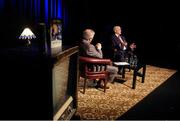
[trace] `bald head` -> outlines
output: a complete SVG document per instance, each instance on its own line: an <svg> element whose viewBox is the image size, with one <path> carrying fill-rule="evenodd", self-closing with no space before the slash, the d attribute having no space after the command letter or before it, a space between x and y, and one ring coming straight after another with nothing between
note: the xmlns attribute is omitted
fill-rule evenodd
<svg viewBox="0 0 180 121"><path fill-rule="evenodd" d="M113 29L114 33L120 35L121 35L121 27L119 26L114 26Z"/></svg>

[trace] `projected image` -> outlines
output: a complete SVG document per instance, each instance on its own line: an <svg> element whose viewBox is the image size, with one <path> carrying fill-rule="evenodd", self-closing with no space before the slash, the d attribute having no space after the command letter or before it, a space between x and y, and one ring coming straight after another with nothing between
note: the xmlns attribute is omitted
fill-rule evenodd
<svg viewBox="0 0 180 121"><path fill-rule="evenodd" d="M60 20L53 20L51 24L51 29L50 27L51 33L50 31L51 35L51 41L58 40L62 40L62 25Z"/></svg>
<svg viewBox="0 0 180 121"><path fill-rule="evenodd" d="M62 21L58 19L54 19L51 21L50 28L50 33L51 47L51 51L53 55L58 54L61 50L62 52Z"/></svg>

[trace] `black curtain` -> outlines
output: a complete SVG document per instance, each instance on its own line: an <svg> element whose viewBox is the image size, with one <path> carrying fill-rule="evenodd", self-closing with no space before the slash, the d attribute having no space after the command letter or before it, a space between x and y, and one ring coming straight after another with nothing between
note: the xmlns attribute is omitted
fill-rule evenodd
<svg viewBox="0 0 180 121"><path fill-rule="evenodd" d="M0 5L1 15L0 13L1 18L1 22L0 24L2 28L0 31L1 33L2 42L1 46L14 46L16 43L17 45L18 37L25 27L35 28L36 24L42 22L47 24L48 25L49 24L51 19L54 18L62 19L62 0L1 0Z"/></svg>

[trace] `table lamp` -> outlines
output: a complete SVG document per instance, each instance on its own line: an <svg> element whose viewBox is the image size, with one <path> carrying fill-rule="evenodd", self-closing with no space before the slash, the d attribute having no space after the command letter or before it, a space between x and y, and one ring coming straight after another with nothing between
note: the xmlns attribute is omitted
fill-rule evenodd
<svg viewBox="0 0 180 121"><path fill-rule="evenodd" d="M19 38L20 39L24 39L28 41L27 45L29 46L31 43L31 41L30 40L34 38L36 38L36 37L32 31L28 28L25 28L21 34Z"/></svg>

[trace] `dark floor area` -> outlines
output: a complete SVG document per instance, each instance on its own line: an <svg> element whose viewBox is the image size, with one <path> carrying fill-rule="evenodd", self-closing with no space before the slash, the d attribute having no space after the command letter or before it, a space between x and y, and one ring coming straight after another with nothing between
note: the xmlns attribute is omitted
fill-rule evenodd
<svg viewBox="0 0 180 121"><path fill-rule="evenodd" d="M117 119L119 120L176 120L180 119L179 113L180 109L180 73L178 72L172 76L164 83L161 85L146 97L140 102L123 115L122 116Z"/></svg>

